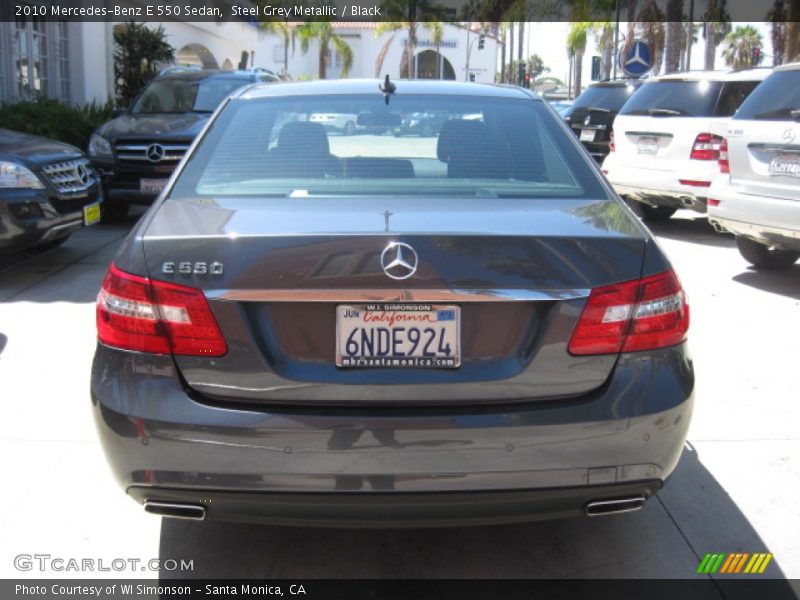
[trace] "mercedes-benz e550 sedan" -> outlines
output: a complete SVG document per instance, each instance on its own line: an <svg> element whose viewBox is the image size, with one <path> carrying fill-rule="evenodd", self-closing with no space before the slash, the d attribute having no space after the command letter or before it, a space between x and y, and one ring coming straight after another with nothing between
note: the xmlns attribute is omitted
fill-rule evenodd
<svg viewBox="0 0 800 600"><path fill-rule="evenodd" d="M481 524L583 514L596 515L636 509L655 494L678 463L692 412L694 372L686 347L689 312L680 282L652 237L611 189L573 134L537 96L522 88L441 82L368 80L254 86L238 92L217 110L163 191L123 244L107 273L97 300L98 344L90 382L94 413L107 458L121 486L150 512L173 517L248 520L282 524L363 526ZM380 135L410 113L450 114L435 135L423 138ZM322 112L358 115L360 130L349 136L331 135L309 116Z"/></svg>

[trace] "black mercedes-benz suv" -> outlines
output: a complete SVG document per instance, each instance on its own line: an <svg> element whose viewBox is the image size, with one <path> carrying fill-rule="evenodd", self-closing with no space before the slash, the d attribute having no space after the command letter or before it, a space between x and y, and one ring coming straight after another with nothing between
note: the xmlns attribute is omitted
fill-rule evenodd
<svg viewBox="0 0 800 600"><path fill-rule="evenodd" d="M100 204L102 200L98 178L84 154L76 147L50 139L0 128L0 251L16 251L36 246L56 245L67 239L71 233L85 224L93 224L100 220Z"/></svg>
<svg viewBox="0 0 800 600"><path fill-rule="evenodd" d="M597 162L601 164L609 152L610 137L614 120L619 111L631 95L642 85L643 81L632 79L622 79L594 83L587 87L576 99L564 116L565 120L579 138L582 143Z"/></svg>
<svg viewBox="0 0 800 600"><path fill-rule="evenodd" d="M131 204L149 205L161 191L180 160L213 111L223 99L237 89L251 83L280 81L277 76L267 70L237 71L203 70L192 68L173 67L162 71L157 78L150 82L127 110L122 111L112 120L100 127L91 137L88 150L92 163L101 175L107 201L104 210L104 218L111 220L125 218Z"/></svg>

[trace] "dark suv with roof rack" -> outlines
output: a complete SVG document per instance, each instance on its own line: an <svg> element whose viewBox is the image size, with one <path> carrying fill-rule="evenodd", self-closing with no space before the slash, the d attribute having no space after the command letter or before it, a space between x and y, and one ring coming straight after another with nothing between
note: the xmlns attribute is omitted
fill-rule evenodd
<svg viewBox="0 0 800 600"><path fill-rule="evenodd" d="M609 153L610 138L615 117L625 103L644 82L636 79L620 79L599 82L589 85L576 99L567 111L563 114L565 120L579 138L581 142L598 163L602 163L604 159Z"/></svg>
<svg viewBox="0 0 800 600"><path fill-rule="evenodd" d="M214 110L225 97L240 87L257 82L276 82L280 79L270 71L259 69L248 71L224 71L174 67L165 70L146 86L130 107L94 132L89 142L89 153L92 163L101 176L107 201L104 207L105 218L116 219L125 217L131 204L149 205L161 191L177 165Z"/></svg>

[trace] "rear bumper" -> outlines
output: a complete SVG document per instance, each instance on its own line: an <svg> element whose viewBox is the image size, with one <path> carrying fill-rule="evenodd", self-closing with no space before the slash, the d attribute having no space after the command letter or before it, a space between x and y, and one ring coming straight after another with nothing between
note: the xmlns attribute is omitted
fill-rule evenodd
<svg viewBox="0 0 800 600"><path fill-rule="evenodd" d="M611 379L601 388L582 398L465 407L347 408L220 406L186 391L170 357L125 352L98 345L93 369L91 390L94 416L107 459L121 486L135 499L199 503L211 499L208 517L316 524L320 521L376 523L405 523L498 522L583 513L587 501L636 494L651 496L676 466L687 432L693 405L694 370L684 345L648 352L622 355Z"/></svg>
<svg viewBox="0 0 800 600"><path fill-rule="evenodd" d="M712 184L709 196L720 201L719 205L709 207L708 221L717 229L753 239L767 245L789 250L800 250L800 201L753 195L741 193L729 184L727 177L721 177Z"/></svg>
<svg viewBox="0 0 800 600"><path fill-rule="evenodd" d="M646 502L663 484L658 480L621 484L527 490L502 490L474 492L396 493L376 491L367 493L349 492L325 493L234 492L211 489L204 490L134 486L128 489L129 495L139 502L153 502L203 507L205 519L214 520L251 522L275 525L343 527L388 527L412 524L416 527L434 527L462 525L488 525L587 515L587 508L592 502L640 497Z"/></svg>
<svg viewBox="0 0 800 600"><path fill-rule="evenodd" d="M708 163L697 161L686 161L686 167L678 170L661 170L640 168L619 164L615 154L609 154L602 164L608 178L619 195L654 206L662 206L676 208L685 208L704 213L706 210L709 186L701 185L692 185L682 184L681 180L710 184L717 172L717 162Z"/></svg>

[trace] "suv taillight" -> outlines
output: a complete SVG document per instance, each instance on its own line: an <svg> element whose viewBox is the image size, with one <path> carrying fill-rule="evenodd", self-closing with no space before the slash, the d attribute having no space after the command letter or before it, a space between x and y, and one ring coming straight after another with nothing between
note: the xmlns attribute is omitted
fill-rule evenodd
<svg viewBox="0 0 800 600"><path fill-rule="evenodd" d="M730 167L728 153L728 148L727 139L723 138L719 150L719 155L718 162L719 168L721 173L730 173Z"/></svg>
<svg viewBox="0 0 800 600"><path fill-rule="evenodd" d="M227 353L227 346L202 290L125 273L112 264L104 280L98 296L96 316L99 341L106 345L122 349L161 354L171 354L218 357Z"/></svg>
<svg viewBox="0 0 800 600"><path fill-rule="evenodd" d="M636 280L599 287L592 290L569 342L568 349L571 354L578 355L607 354L638 351L665 347L677 344L685 340L689 324L689 308L679 281L674 272L670 271Z"/></svg>
<svg viewBox="0 0 800 600"><path fill-rule="evenodd" d="M612 130L610 134L609 148L609 152L615 152L615 140L614 131Z"/></svg>
<svg viewBox="0 0 800 600"><path fill-rule="evenodd" d="M724 139L720 136L708 133L699 133L694 142L690 156L690 159L699 160L718 160L721 145Z"/></svg>

